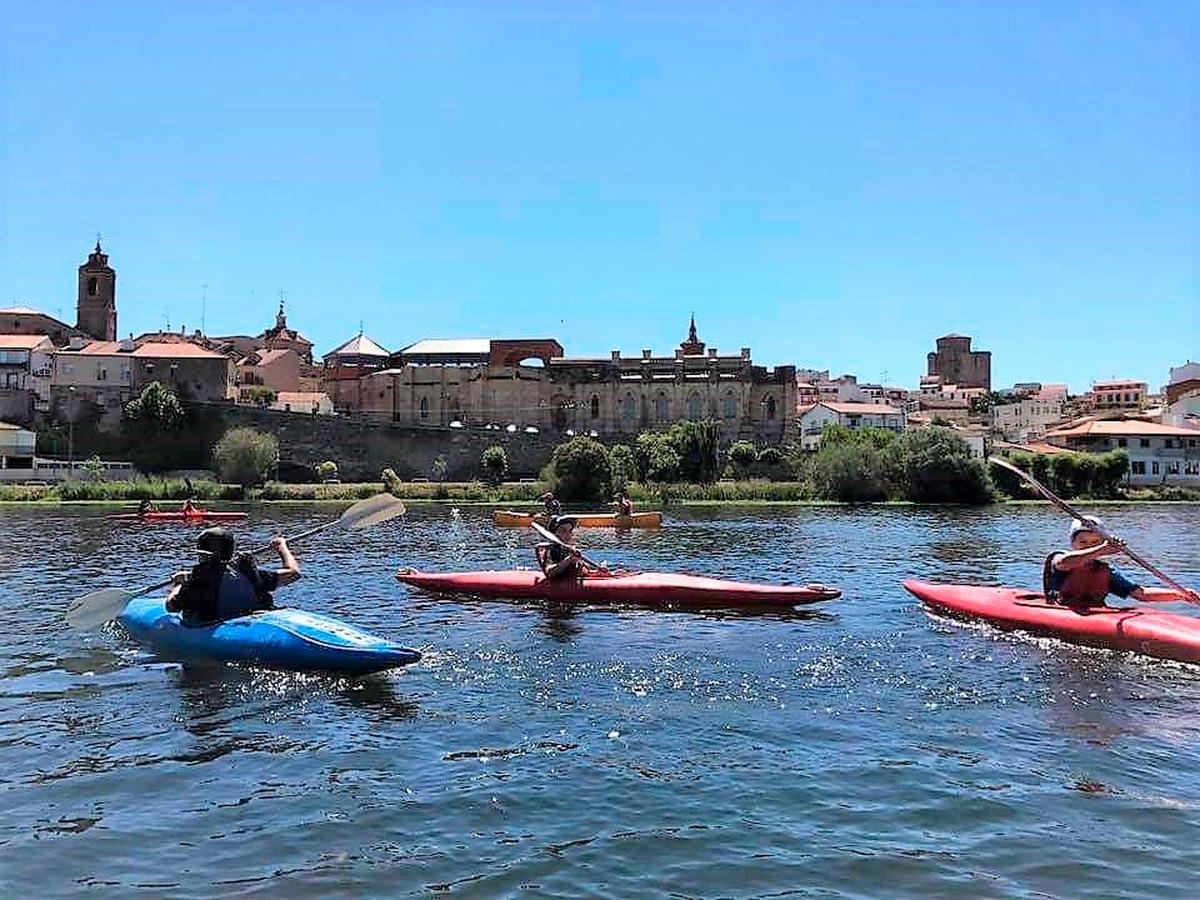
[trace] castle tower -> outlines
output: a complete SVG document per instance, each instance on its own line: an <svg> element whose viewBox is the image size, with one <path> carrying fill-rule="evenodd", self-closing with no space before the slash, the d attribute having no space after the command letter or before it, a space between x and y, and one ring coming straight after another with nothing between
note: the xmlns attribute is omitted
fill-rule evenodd
<svg viewBox="0 0 1200 900"><path fill-rule="evenodd" d="M115 341L117 336L115 294L116 271L108 265L108 256L103 252L98 238L96 245L85 263L78 268L77 328L98 340Z"/></svg>

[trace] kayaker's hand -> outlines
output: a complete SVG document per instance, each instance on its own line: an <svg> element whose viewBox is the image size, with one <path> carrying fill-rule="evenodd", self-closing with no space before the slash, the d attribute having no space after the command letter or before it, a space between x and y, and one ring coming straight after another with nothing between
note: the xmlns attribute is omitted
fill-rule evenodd
<svg viewBox="0 0 1200 900"><path fill-rule="evenodd" d="M175 573L172 577L171 581L174 586L182 586L186 581L189 575L189 571L181 571Z"/></svg>
<svg viewBox="0 0 1200 900"><path fill-rule="evenodd" d="M276 536L271 542L271 546L277 553L281 553L287 549L288 549L286 538L282 536Z"/></svg>
<svg viewBox="0 0 1200 900"><path fill-rule="evenodd" d="M1096 555L1103 556L1117 555L1123 552L1123 545L1117 538L1110 538L1096 548Z"/></svg>

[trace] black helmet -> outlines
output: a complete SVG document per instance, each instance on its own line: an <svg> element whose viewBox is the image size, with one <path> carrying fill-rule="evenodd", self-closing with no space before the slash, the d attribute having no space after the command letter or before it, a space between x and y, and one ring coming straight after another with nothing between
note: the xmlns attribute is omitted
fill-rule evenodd
<svg viewBox="0 0 1200 900"><path fill-rule="evenodd" d="M197 547L200 552L214 556L223 562L229 562L233 558L235 546L233 534L227 529L222 527L213 527L203 530L197 540Z"/></svg>

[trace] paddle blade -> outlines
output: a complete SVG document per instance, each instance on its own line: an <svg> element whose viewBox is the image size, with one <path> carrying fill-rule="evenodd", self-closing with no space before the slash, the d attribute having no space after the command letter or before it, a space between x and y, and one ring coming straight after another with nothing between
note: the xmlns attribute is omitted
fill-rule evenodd
<svg viewBox="0 0 1200 900"><path fill-rule="evenodd" d="M136 595L132 592L117 588L105 588L72 600L64 616L69 626L78 630L87 630L99 627L120 615L124 610L129 600Z"/></svg>
<svg viewBox="0 0 1200 900"><path fill-rule="evenodd" d="M338 520L339 524L347 528L358 530L377 525L404 514L406 510L402 502L390 494L382 493L358 502L347 509Z"/></svg>

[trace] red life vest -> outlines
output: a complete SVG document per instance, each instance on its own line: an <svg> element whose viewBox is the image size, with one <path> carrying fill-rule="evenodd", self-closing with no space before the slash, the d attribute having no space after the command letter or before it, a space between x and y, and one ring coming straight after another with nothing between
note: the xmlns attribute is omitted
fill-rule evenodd
<svg viewBox="0 0 1200 900"><path fill-rule="evenodd" d="M1072 606L1091 606L1102 605L1110 592L1111 578L1111 570L1105 562L1095 561L1065 573L1057 591L1051 591L1052 576L1055 571L1054 562L1059 553L1052 553L1045 560L1043 574L1043 589L1047 599Z"/></svg>

